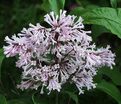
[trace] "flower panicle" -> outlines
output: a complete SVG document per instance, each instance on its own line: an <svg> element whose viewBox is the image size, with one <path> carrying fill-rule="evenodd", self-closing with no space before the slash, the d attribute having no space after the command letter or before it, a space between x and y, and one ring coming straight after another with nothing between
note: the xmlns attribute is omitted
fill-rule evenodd
<svg viewBox="0 0 121 104"><path fill-rule="evenodd" d="M40 86L42 88L40 93L44 93L44 88L48 89L50 94L51 90L56 90L60 93L62 86L64 83L69 82L76 85L79 91L79 94L84 93L84 88L87 88L87 90L91 89L96 87L94 81L93 83L93 78L96 74L98 70L96 69L103 66L107 66L111 68L115 63L114 64L115 55L110 50L108 45L107 48L96 48L96 45L92 44L92 40L91 36L87 35L92 32L90 31L85 31L84 28L83 21L82 17L77 18L77 16L71 15L67 15L65 11L60 10L60 15L55 15L54 12L50 12L50 14L46 14L44 17L44 21L48 23L51 26L48 28L41 26L38 22L36 25L30 24L28 29L24 28L21 32L16 35L14 35L10 39L7 35L5 39L7 45L3 47L4 49L4 54L8 57L18 56L18 61L16 62L16 66L22 69L23 69L22 74L22 80L20 84L16 86L23 90L28 88L37 90Z"/></svg>

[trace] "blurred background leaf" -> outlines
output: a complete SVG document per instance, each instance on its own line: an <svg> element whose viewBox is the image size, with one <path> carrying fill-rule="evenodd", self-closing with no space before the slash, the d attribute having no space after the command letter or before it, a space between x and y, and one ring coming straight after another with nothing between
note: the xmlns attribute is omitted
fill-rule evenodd
<svg viewBox="0 0 121 104"><path fill-rule="evenodd" d="M100 69L98 73L101 74L102 74L110 78L115 85L117 85L121 86L121 74L119 70L115 67L113 68L115 69L105 68L107 67Z"/></svg>
<svg viewBox="0 0 121 104"><path fill-rule="evenodd" d="M0 104L7 104L7 102L5 96L0 94Z"/></svg>
<svg viewBox="0 0 121 104"><path fill-rule="evenodd" d="M99 89L105 92L111 96L120 104L121 104L121 94L117 87L111 83L105 81L101 81L103 82L97 84L97 89Z"/></svg>
<svg viewBox="0 0 121 104"><path fill-rule="evenodd" d="M118 7L117 6L117 0L110 0L111 6L114 8Z"/></svg>
<svg viewBox="0 0 121 104"><path fill-rule="evenodd" d="M60 9L64 9L65 1L66 0L49 0L51 10L55 12L57 14L59 14Z"/></svg>
<svg viewBox="0 0 121 104"><path fill-rule="evenodd" d="M98 25L92 25L91 29L92 31L92 37L95 42L98 41L97 38L104 33L110 33L110 31L106 28L102 26Z"/></svg>
<svg viewBox="0 0 121 104"><path fill-rule="evenodd" d="M70 99L74 100L76 104L79 104L78 99L77 93L76 95L74 92L67 91L64 93L67 93L69 95Z"/></svg>
<svg viewBox="0 0 121 104"><path fill-rule="evenodd" d="M3 49L1 47L0 52L0 81L1 79L1 70L2 62L4 58Z"/></svg>

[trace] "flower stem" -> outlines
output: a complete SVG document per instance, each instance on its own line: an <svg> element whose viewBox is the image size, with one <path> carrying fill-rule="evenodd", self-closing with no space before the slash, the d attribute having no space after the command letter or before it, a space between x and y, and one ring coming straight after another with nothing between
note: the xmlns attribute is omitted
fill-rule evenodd
<svg viewBox="0 0 121 104"><path fill-rule="evenodd" d="M59 96L58 97L58 92L56 92L56 104L59 104L58 98Z"/></svg>

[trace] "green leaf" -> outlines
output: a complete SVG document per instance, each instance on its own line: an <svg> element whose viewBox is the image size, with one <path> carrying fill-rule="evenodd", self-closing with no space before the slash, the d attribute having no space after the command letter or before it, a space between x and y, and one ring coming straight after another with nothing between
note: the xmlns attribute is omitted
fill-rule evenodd
<svg viewBox="0 0 121 104"><path fill-rule="evenodd" d="M84 22L87 24L95 24L100 25L105 27L109 30L114 34L118 36L120 39L121 37L121 8L116 9L105 7L101 8L94 9L90 11L85 12L82 16L84 18Z"/></svg>
<svg viewBox="0 0 121 104"><path fill-rule="evenodd" d="M64 9L65 4L65 0L58 0L60 4L58 5L60 5L60 9Z"/></svg>
<svg viewBox="0 0 121 104"><path fill-rule="evenodd" d="M50 6L52 11L54 11L57 15L59 11L59 10L57 2L57 0L49 0Z"/></svg>
<svg viewBox="0 0 121 104"><path fill-rule="evenodd" d="M7 101L8 103L9 104L33 104L32 99L31 101L31 96L29 94L25 96L23 96L23 92L20 96L16 96L15 100L14 98Z"/></svg>
<svg viewBox="0 0 121 104"><path fill-rule="evenodd" d="M112 80L114 84L119 85L121 86L121 72L115 68L112 70L111 70L108 68L104 68L100 69L98 73L103 74L107 76Z"/></svg>
<svg viewBox="0 0 121 104"><path fill-rule="evenodd" d="M117 6L117 0L110 0L111 6L114 8L118 7Z"/></svg>
<svg viewBox="0 0 121 104"><path fill-rule="evenodd" d="M64 9L65 1L66 0L49 0L49 3L52 11L53 11L57 14L59 14L59 10L62 9Z"/></svg>
<svg viewBox="0 0 121 104"><path fill-rule="evenodd" d="M0 104L7 104L7 102L5 96L4 96L0 94Z"/></svg>
<svg viewBox="0 0 121 104"><path fill-rule="evenodd" d="M71 99L75 101L76 103L77 104L78 104L78 96L73 92L65 91L65 93L67 93Z"/></svg>
<svg viewBox="0 0 121 104"><path fill-rule="evenodd" d="M43 1L41 5L40 4L40 9L45 11L48 12L50 11L50 7L49 2L48 0L41 0Z"/></svg>
<svg viewBox="0 0 121 104"><path fill-rule="evenodd" d="M8 100L8 104L28 104L24 102L19 99L14 99L9 101Z"/></svg>
<svg viewBox="0 0 121 104"><path fill-rule="evenodd" d="M3 49L0 49L0 66L1 66L3 58L4 58Z"/></svg>
<svg viewBox="0 0 121 104"><path fill-rule="evenodd" d="M71 10L70 14L79 16L81 13L81 15L86 12L87 12L87 9L86 9L82 7L78 7L74 8L73 10Z"/></svg>
<svg viewBox="0 0 121 104"><path fill-rule="evenodd" d="M41 96L37 95L37 97L34 93L32 96L32 100L33 104L51 104L51 101L47 98L49 97L43 96ZM47 99L48 99L48 100L47 101ZM53 103L53 100L52 101Z"/></svg>
<svg viewBox="0 0 121 104"><path fill-rule="evenodd" d="M8 103L9 104L27 104L27 102L23 101L20 99L11 99L13 100L9 100Z"/></svg>
<svg viewBox="0 0 121 104"><path fill-rule="evenodd" d="M121 104L121 94L117 87L111 83L105 81L101 81L103 82L97 84L97 89L99 89L103 91L109 95L113 98L120 104Z"/></svg>
<svg viewBox="0 0 121 104"><path fill-rule="evenodd" d="M16 84L19 83L20 83L20 78L21 80L20 74L21 76L21 70L18 70L15 65L15 63L16 59L14 58L5 58L3 61L1 73L1 77L2 87L4 92L7 93L7 97L10 97L16 94L19 94L17 87L16 89Z"/></svg>
<svg viewBox="0 0 121 104"><path fill-rule="evenodd" d="M4 58L3 49L0 49L0 80L1 78L1 70L2 62Z"/></svg>
<svg viewBox="0 0 121 104"><path fill-rule="evenodd" d="M37 104L34 98L35 92L33 95L32 93L32 98L33 104Z"/></svg>
<svg viewBox="0 0 121 104"><path fill-rule="evenodd" d="M99 36L104 33L108 33L111 32L104 27L99 25L92 25L92 36L94 41L96 41L98 37Z"/></svg>
<svg viewBox="0 0 121 104"><path fill-rule="evenodd" d="M81 6L81 7L84 6L92 4L87 0L75 0L77 4Z"/></svg>

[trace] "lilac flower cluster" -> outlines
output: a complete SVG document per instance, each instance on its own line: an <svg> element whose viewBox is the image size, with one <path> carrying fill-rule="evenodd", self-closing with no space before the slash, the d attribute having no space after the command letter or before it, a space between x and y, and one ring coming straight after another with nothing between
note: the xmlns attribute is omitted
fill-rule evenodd
<svg viewBox="0 0 121 104"><path fill-rule="evenodd" d="M97 72L97 68L104 66L108 66L108 67L112 68L112 65L115 65L114 60L115 56L109 49L110 47L97 49L95 45L96 44L92 44L92 38L88 35L87 34L91 32L89 31L84 31L84 26L82 22L83 20L81 17L77 18L76 16L72 15L66 15L66 11L64 11L60 10L60 14L55 16L54 12L49 12L51 13L44 16L44 21L48 23L51 26L48 28L44 27L39 24L38 22L36 26L30 24L28 29L24 28L21 32L16 35L13 35L11 39L7 36L6 36L5 40L8 45L4 47L4 54L8 57L18 56L18 61L16 62L16 66L23 69L22 74L22 81L17 87L23 90L23 89L27 89L29 88L38 90L38 87L41 87L41 93L44 93L44 88L48 89L49 93L53 90L58 90L56 91L60 92L61 88L64 83L69 82L72 84L75 84L79 91L79 94L83 93L85 87L88 90L96 87L93 81L93 77L95 76Z"/></svg>

